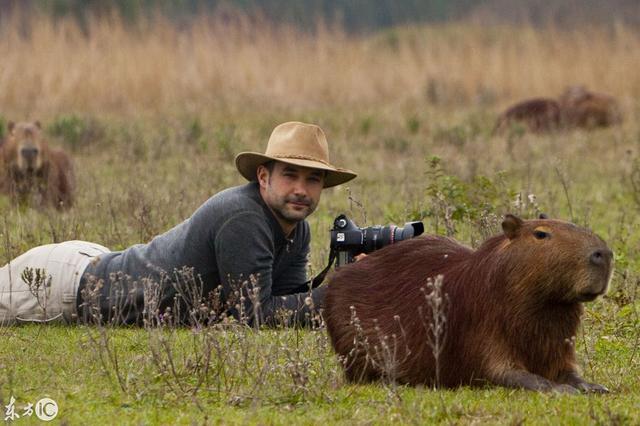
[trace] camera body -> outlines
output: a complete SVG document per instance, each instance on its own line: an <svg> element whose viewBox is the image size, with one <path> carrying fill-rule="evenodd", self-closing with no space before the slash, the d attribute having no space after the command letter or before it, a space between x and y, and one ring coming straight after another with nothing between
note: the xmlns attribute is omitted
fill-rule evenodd
<svg viewBox="0 0 640 426"><path fill-rule="evenodd" d="M424 232L424 225L421 221L408 222L401 228L394 225L381 226L377 225L364 228L360 228L343 213L334 219L334 225L331 231L331 250L337 254L336 267L353 262L355 256L361 253L368 254L385 246L420 235Z"/></svg>

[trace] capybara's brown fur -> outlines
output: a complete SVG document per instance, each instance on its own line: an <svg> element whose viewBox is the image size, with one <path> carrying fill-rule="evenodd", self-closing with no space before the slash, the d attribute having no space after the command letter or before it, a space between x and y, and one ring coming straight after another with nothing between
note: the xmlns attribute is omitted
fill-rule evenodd
<svg viewBox="0 0 640 426"><path fill-rule="evenodd" d="M546 133L558 130L566 130L580 128L589 130L598 127L608 127L622 123L622 115L620 107L616 99L609 95L589 91L583 86L570 86L558 99L544 98L538 98L522 101L510 107L499 116L494 127L494 134L503 134L515 124L520 124L528 131L534 133Z"/></svg>
<svg viewBox="0 0 640 426"><path fill-rule="evenodd" d="M517 123L524 126L526 130L535 133L541 133L553 131L559 129L561 122L560 104L553 99L545 98L537 98L523 101L512 106L500 115L494 129L494 133L503 133Z"/></svg>
<svg viewBox="0 0 640 426"><path fill-rule="evenodd" d="M487 240L475 251L451 239L438 236L422 236L390 245L357 262L340 267L330 279L325 306L325 319L333 346L342 361L347 379L353 382L364 382L385 378L406 384L451 387L492 383L504 386L540 390L607 392L605 387L585 382L578 374L573 343L579 324L584 302L592 300L606 291L612 271L613 254L603 240L588 230L567 222L543 219L525 221L507 214L502 225L504 233ZM433 311L426 297L429 293L426 280L442 276L444 299L445 333L437 335L444 344L437 360L433 353L435 334L429 330Z"/></svg>
<svg viewBox="0 0 640 426"><path fill-rule="evenodd" d="M73 200L73 193L75 184L73 167L69 157L64 151L50 147L43 135L40 122L31 122L9 123L7 136L5 142L0 149L0 160L2 167L0 178L0 189L18 202L25 203L34 201L40 206L51 205L59 209L71 207Z"/></svg>
<svg viewBox="0 0 640 426"><path fill-rule="evenodd" d="M620 108L617 101L610 95L588 91L584 86L574 86L568 88L560 98L560 102L562 114L563 125L570 128L580 128L589 129L599 127L607 127L622 123L622 116Z"/></svg>

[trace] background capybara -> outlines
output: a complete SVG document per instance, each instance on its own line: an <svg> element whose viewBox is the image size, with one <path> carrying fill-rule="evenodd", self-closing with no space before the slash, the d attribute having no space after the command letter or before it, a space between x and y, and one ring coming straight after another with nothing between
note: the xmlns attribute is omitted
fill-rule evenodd
<svg viewBox="0 0 640 426"><path fill-rule="evenodd" d="M447 387L488 383L537 390L607 392L605 387L585 382L578 374L573 343L585 301L591 301L606 291L612 272L612 253L603 240L588 230L563 221L541 219L525 221L508 214L502 224L503 234L488 239L475 251L448 238L436 236L419 237L388 246L355 263L339 268L331 278L326 299L325 318L333 346L343 362L347 379L353 382L366 382L386 377L401 383L436 385ZM429 330L433 313L425 290L427 279L442 275L442 289L449 306L445 310L445 331L437 364L430 342L437 336Z"/></svg>
<svg viewBox="0 0 640 426"><path fill-rule="evenodd" d="M574 86L568 88L560 98L560 102L562 114L563 125L570 128L582 128L589 129L599 127L607 127L622 123L622 115L617 101L612 96L600 93L590 92L583 86Z"/></svg>
<svg viewBox="0 0 640 426"><path fill-rule="evenodd" d="M529 131L535 133L549 132L559 129L561 122L560 106L556 100L545 98L537 98L523 101L512 106L499 116L496 125L494 129L494 133L501 133L509 129L513 124L517 123L522 125Z"/></svg>
<svg viewBox="0 0 640 426"><path fill-rule="evenodd" d="M523 125L527 131L534 133L546 133L557 130L580 128L589 130L598 127L607 127L620 124L622 120L621 110L616 99L609 95L589 91L583 86L570 86L558 99L544 98L530 99L518 103L510 107L499 116L494 127L494 134L503 133L516 123Z"/></svg>
<svg viewBox="0 0 640 426"><path fill-rule="evenodd" d="M74 172L70 159L64 151L50 147L42 134L40 122L31 122L9 123L5 142L0 149L0 158L3 168L0 177L0 190L21 202L35 201L39 205L52 205L58 208L67 208L73 204Z"/></svg>

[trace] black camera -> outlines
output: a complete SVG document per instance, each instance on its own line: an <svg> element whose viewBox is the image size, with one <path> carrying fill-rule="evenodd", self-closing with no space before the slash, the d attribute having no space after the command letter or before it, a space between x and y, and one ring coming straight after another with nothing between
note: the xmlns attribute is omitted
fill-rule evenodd
<svg viewBox="0 0 640 426"><path fill-rule="evenodd" d="M408 222L401 228L393 225L381 226L377 225L364 228L360 228L344 214L342 214L335 218L333 227L331 230L331 250L337 254L336 268L354 261L354 256L361 253L370 253L387 245L411 238L422 234L424 230L424 225L421 221Z"/></svg>
<svg viewBox="0 0 640 426"><path fill-rule="evenodd" d="M362 253L367 254L388 245L420 235L424 232L424 225L421 221L407 222L402 229L393 225L358 228L346 215L342 214L335 218L333 227L331 231L331 246L329 260L327 266L318 274L314 278L303 284L295 290L296 293L307 292L311 289L316 288L321 284L332 265L336 262L336 268L354 261L354 256Z"/></svg>

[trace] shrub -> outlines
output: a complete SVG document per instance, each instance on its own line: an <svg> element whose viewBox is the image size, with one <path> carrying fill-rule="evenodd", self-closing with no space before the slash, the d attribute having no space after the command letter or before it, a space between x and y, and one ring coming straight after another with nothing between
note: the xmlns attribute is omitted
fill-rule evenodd
<svg viewBox="0 0 640 426"><path fill-rule="evenodd" d="M104 138L104 128L94 119L86 119L74 114L58 116L47 128L48 133L53 136L59 138L72 149L76 149L90 145L94 143L98 140Z"/></svg>

